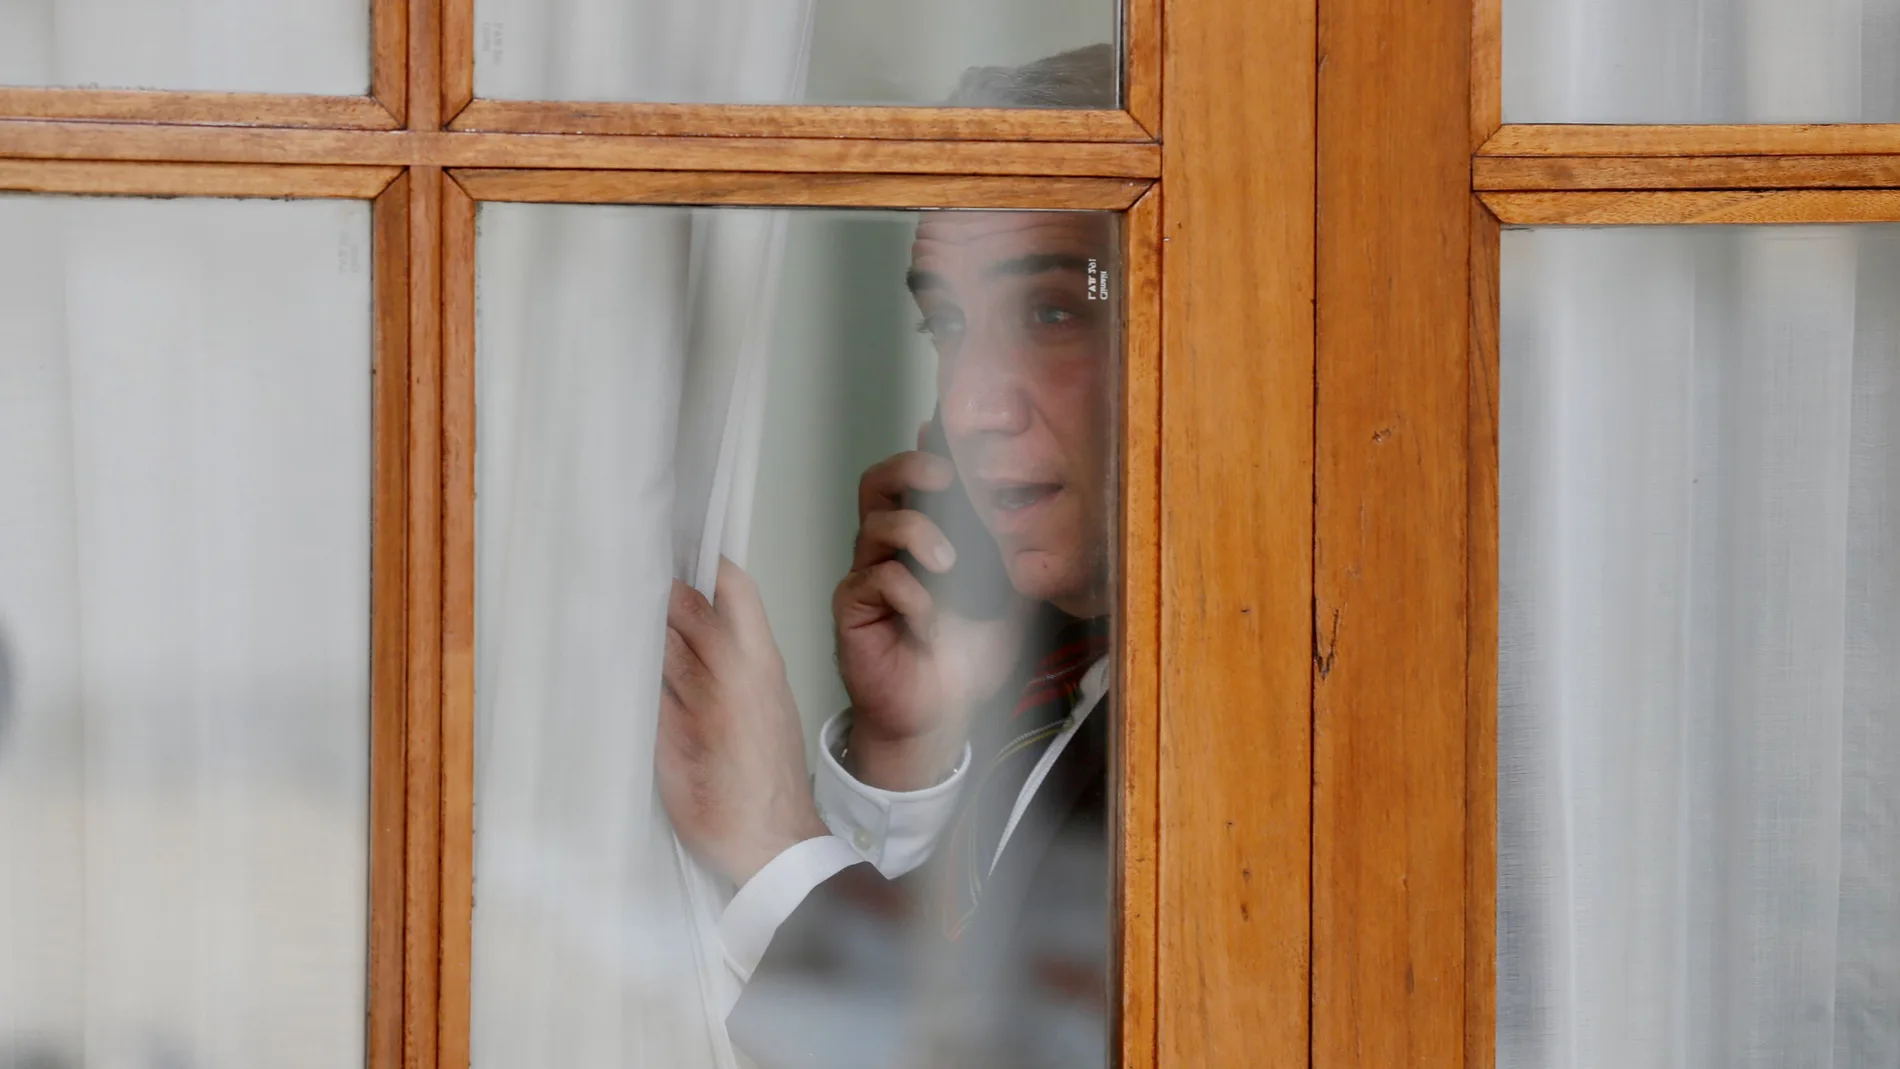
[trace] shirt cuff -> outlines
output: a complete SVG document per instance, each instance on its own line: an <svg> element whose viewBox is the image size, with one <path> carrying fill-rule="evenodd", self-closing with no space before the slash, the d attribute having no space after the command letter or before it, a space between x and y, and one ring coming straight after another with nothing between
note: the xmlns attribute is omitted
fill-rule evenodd
<svg viewBox="0 0 1900 1069"><path fill-rule="evenodd" d="M821 729L819 766L814 774L814 797L822 819L837 837L849 843L864 860L872 863L887 880L897 878L923 865L954 815L971 760L967 743L955 770L943 783L915 792L889 792L860 782L843 768L834 755L849 720L844 712L831 718Z"/></svg>
<svg viewBox="0 0 1900 1069"><path fill-rule="evenodd" d="M821 836L800 842L778 854L739 889L722 914L719 927L727 964L742 983L748 981L762 959L780 925L798 908L811 891L844 869L864 861L849 844L834 836Z"/></svg>

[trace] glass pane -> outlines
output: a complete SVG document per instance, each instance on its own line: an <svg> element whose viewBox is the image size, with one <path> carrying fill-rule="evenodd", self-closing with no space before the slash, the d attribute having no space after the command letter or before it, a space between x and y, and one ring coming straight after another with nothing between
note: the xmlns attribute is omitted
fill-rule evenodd
<svg viewBox="0 0 1900 1069"><path fill-rule="evenodd" d="M370 219L365 203L100 199L0 195L0 477L0 926L0 1065L76 1069L86 1065L360 1067L364 1046L368 815Z"/></svg>
<svg viewBox="0 0 1900 1069"><path fill-rule="evenodd" d="M1900 227L1864 226L1513 231L1504 235L1500 507L1499 1066L1879 1066L1900 1048L1900 497Z"/></svg>
<svg viewBox="0 0 1900 1069"><path fill-rule="evenodd" d="M0 0L0 85L361 95L370 91L370 4L361 0Z"/></svg>
<svg viewBox="0 0 1900 1069"><path fill-rule="evenodd" d="M1515 123L1821 123L1900 121L1900 1L1886 0L1503 0L1503 120Z"/></svg>
<svg viewBox="0 0 1900 1069"><path fill-rule="evenodd" d="M1114 719L1107 701L1118 301L1109 298L1117 217L1096 213L866 213L485 204L478 243L478 636L473 1034L474 1065L720 1066L737 1050L767 1069L816 1049L825 1065L1107 1065L1110 854L1106 786ZM948 544L957 556L946 577L920 562Z"/></svg>
<svg viewBox="0 0 1900 1069"><path fill-rule="evenodd" d="M936 105L999 107L1112 108L1118 105L1120 0L971 0L951 4L915 0L536 0L476 0L476 93L482 98L701 103Z"/></svg>

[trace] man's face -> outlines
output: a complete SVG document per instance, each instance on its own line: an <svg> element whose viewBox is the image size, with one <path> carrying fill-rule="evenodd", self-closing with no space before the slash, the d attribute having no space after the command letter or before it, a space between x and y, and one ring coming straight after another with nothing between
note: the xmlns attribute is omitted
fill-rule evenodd
<svg viewBox="0 0 1900 1069"><path fill-rule="evenodd" d="M955 464L979 516L1001 547L1012 583L1025 596L1052 602L1072 615L1091 616L1107 610L1106 538L1110 484L1109 392L1116 302L1105 299L1113 231L1109 217L1080 213L939 212L926 217L917 230L909 282L939 355L938 384L943 426ZM1092 296L1090 263L1101 265Z"/></svg>

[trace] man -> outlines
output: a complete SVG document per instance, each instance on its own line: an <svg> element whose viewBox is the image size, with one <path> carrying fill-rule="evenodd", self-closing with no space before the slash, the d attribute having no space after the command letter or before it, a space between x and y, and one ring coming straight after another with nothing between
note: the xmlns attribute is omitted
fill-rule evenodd
<svg viewBox="0 0 1900 1069"><path fill-rule="evenodd" d="M721 924L730 967L751 984L728 1020L735 1043L761 1066L868 1064L1102 1064L1106 1039L1108 658L1115 317L1107 294L1115 228L1107 217L1077 213L936 212L919 224L908 282L938 355L939 424L920 432L919 447L939 435L949 455L905 451L867 470L859 487L860 528L851 569L833 598L838 663L852 706L825 726L820 767L808 778L797 712L756 590L736 567L721 570L715 605L677 583L670 607L657 769L662 798L684 843L739 889ZM926 933L918 968L879 978L914 1020L902 1052L846 1057L853 1037L788 1014L761 991L811 976L816 966L798 948L822 942L841 912L869 904ZM1113 84L1110 52L1091 48L1010 72L979 72L965 87L1005 85L1018 102L1054 103ZM996 613L961 611L939 576L957 577L994 543L1009 588ZM955 545L918 502L927 494L964 493L987 542ZM1072 1055L1051 1054L1048 1033L1079 1020L1094 1031ZM1050 956L1048 935L1069 927L1067 953ZM1083 1007L1064 1018L1062 999Z"/></svg>

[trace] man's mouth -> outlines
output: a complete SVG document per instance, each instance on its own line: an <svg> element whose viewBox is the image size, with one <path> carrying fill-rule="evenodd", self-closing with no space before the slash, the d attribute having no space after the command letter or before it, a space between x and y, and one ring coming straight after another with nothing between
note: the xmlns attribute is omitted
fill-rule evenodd
<svg viewBox="0 0 1900 1069"><path fill-rule="evenodd" d="M1062 489L1059 483L1001 483L989 485L988 494L990 506L1000 514L1018 513L1031 508L1055 496Z"/></svg>

